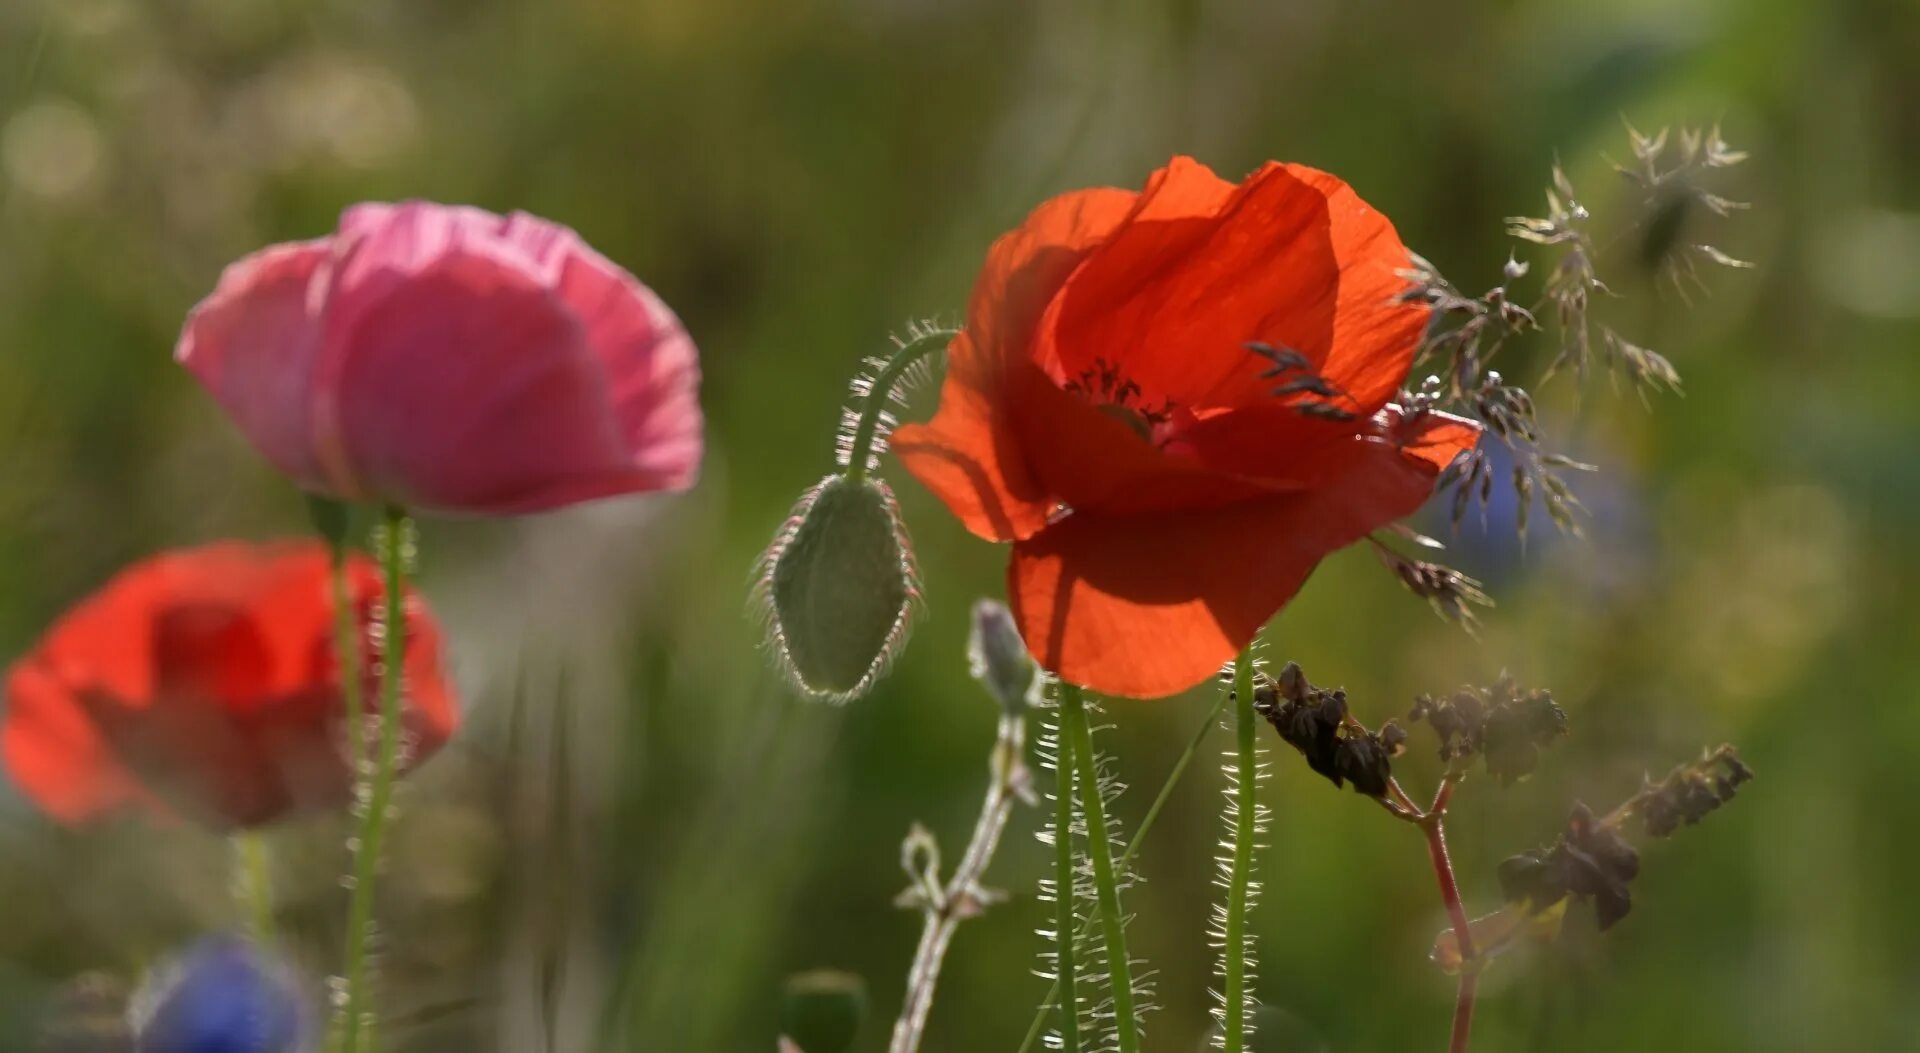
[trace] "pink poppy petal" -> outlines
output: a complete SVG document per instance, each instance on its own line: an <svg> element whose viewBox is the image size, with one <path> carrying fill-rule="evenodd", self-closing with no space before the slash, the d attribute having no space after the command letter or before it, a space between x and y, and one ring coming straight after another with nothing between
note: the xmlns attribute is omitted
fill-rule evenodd
<svg viewBox="0 0 1920 1053"><path fill-rule="evenodd" d="M320 348L314 287L331 255L328 241L311 241L276 245L243 258L226 269L213 293L192 310L177 344L175 358L196 377L254 445L275 467L309 489L326 489L326 477L312 443L311 396Z"/></svg>
<svg viewBox="0 0 1920 1053"><path fill-rule="evenodd" d="M335 420L340 455L368 492L423 508L488 514L533 511L620 490L630 469L609 400L604 372L572 314L525 271L505 266L492 253L449 249L401 284L374 283L386 293L371 303L357 302L369 287L362 284L330 320L351 319L350 328L329 328L329 375L322 379ZM401 229L395 237L412 238L416 232Z"/></svg>
<svg viewBox="0 0 1920 1053"><path fill-rule="evenodd" d="M565 257L559 277L558 293L585 326L587 342L604 366L631 464L645 484L635 488L681 490L693 485L703 451L703 420L698 401L699 371L696 348L679 319L655 293L601 255L572 237L572 250Z"/></svg>

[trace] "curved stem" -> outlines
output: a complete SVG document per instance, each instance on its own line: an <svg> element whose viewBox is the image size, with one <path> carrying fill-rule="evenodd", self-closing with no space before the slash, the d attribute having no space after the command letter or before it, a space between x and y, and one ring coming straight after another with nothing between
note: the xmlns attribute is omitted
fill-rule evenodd
<svg viewBox="0 0 1920 1053"><path fill-rule="evenodd" d="M1025 759L1025 718L1023 714L1002 714L991 758L992 779L966 853L935 902L927 904L922 935L909 976L907 995L894 1029L888 1053L914 1053L919 1049L947 949L961 921L978 914L988 898L981 884L1001 838L1026 775Z"/></svg>
<svg viewBox="0 0 1920 1053"><path fill-rule="evenodd" d="M899 347L875 375L864 400L860 416L851 440L845 474L849 481L857 482L865 478L879 421L894 388L904 374L922 359L946 347L959 330L936 329L911 340Z"/></svg>
<svg viewBox="0 0 1920 1053"><path fill-rule="evenodd" d="M1123 867L1129 864L1141 847L1180 779L1216 725L1229 699L1229 694L1222 692L1196 729L1172 767L1119 859L1118 864ZM1016 1053L1030 1053L1044 1028L1047 1015L1060 992L1060 981L1056 979L1055 983L1041 1002L1028 1031ZM1092 921L1081 930L1081 934L1091 934Z"/></svg>
<svg viewBox="0 0 1920 1053"><path fill-rule="evenodd" d="M1449 1053L1467 1053L1480 962L1472 935L1470 922L1463 905L1445 837L1444 814L1450 799L1453 780L1444 779L1433 806L1420 821L1428 845L1430 858L1461 958L1461 969Z"/></svg>
<svg viewBox="0 0 1920 1053"><path fill-rule="evenodd" d="M1039 1030L1049 1005L1057 1003L1060 1015L1061 1053L1080 1053L1076 947L1080 938L1074 908L1076 879L1072 835L1075 761L1073 741L1062 718L1056 722L1055 849L1056 962L1054 991L1042 1005L1028 1040ZM1060 691L1064 694L1068 687L1061 684Z"/></svg>
<svg viewBox="0 0 1920 1053"><path fill-rule="evenodd" d="M1107 831L1104 804L1100 793L1098 767L1080 687L1062 682L1059 689L1062 732L1071 734L1087 841L1104 935L1118 1053L1138 1053L1139 1039L1134 1009L1131 965L1125 931L1126 918L1121 914L1116 867Z"/></svg>
<svg viewBox="0 0 1920 1053"><path fill-rule="evenodd" d="M1249 651L1243 651L1235 661L1233 690L1237 741L1235 781L1235 836L1224 927L1223 963L1224 989L1222 1025L1224 1053L1243 1053L1246 1038L1247 988L1247 920L1251 869L1258 804L1257 794L1256 716L1253 705L1252 659Z"/></svg>
<svg viewBox="0 0 1920 1053"><path fill-rule="evenodd" d="M1452 866L1445 837L1443 817L1437 813L1430 813L1420 824L1426 835L1430 857L1463 961L1470 961L1476 956L1469 921L1462 902Z"/></svg>
<svg viewBox="0 0 1920 1053"><path fill-rule="evenodd" d="M372 934L375 885L396 776L402 724L402 689L405 661L406 627L404 585L407 518L403 509L389 506L385 514L383 630L381 697L377 750L373 758L373 770L356 841L345 953L345 996L341 1053L355 1053L374 1046L368 975L368 945Z"/></svg>

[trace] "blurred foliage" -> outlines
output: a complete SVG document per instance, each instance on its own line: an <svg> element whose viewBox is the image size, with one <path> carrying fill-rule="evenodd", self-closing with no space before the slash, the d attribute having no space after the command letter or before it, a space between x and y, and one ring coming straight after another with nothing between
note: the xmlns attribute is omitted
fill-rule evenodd
<svg viewBox="0 0 1920 1053"><path fill-rule="evenodd" d="M511 523L428 522L423 587L448 620L470 715L461 739L406 788L382 960L398 1051L587 1050L604 1024L631 1050L770 1050L788 975L826 966L865 977L872 1009L856 1048L879 1048L918 925L892 908L898 840L916 817L957 844L975 808L996 710L964 679L968 604L998 591L1005 553L972 539L911 482L899 487L928 592L928 615L890 679L847 709L800 702L768 669L743 602L750 565L800 490L827 470L845 378L910 316L956 317L985 244L1046 194L1082 184L1133 184L1176 151L1237 174L1272 156L1335 170L1396 221L1406 239L1463 287L1497 281L1505 216L1533 212L1556 156L1599 214L1623 188L1602 155L1626 154L1622 124L1712 123L1752 154L1728 195L1756 202L1716 244L1757 269L1710 276L1715 294L1684 300L1624 248L1606 260L1635 336L1675 361L1688 394L1640 401L1559 377L1540 393L1548 433L1602 473L1579 484L1595 515L1586 542L1430 523L1499 600L1476 640L1431 617L1361 550L1333 558L1268 632L1272 659L1300 658L1374 724L1425 692L1512 673L1555 690L1574 731L1523 792L1469 785L1452 826L1470 905L1496 905L1495 859L1553 836L1574 797L1608 803L1709 741L1735 740L1762 778L1696 836L1650 849L1632 916L1601 942L1575 924L1557 949L1501 961L1486 984L1475 1049L1883 1050L1920 1048L1920 907L1902 877L1920 860L1912 770L1920 670L1912 661L1920 466L1920 9L1905 0L1444 0L1412 7L1375 0L945 0L12 0L0 5L0 657L20 653L49 619L127 560L170 543L305 530L301 500L257 461L167 355L182 316L231 258L268 241L321 235L353 200L415 196L531 210L571 224L677 306L703 348L712 455L700 490ZM1275 1049L1386 1050L1438 1044L1453 989L1424 958L1442 917L1414 834L1281 764L1258 930ZM123 984L203 930L234 924L223 845L190 830L56 831L12 796L0 799L0 1051L29 1050L35 1022L104 972ZM1179 789L1144 859L1133 945L1162 971L1152 1048L1198 1049L1208 1024L1206 923L1219 775L1199 766ZM992 877L1016 895L960 934L932 1020L930 1050L1011 1049L1038 1000L1035 817L1021 814ZM338 941L340 824L320 816L272 834L285 925L317 973ZM1131 825L1207 701L1113 706Z"/></svg>

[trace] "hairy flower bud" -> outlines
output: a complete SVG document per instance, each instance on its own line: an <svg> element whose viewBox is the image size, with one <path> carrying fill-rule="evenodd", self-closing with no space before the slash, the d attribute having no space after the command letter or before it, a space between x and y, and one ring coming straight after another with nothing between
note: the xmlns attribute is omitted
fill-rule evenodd
<svg viewBox="0 0 1920 1053"><path fill-rule="evenodd" d="M767 601L770 644L777 658L798 685L811 695L841 701L864 694L897 652L906 635L918 589L909 545L890 488L874 477L855 480L839 474L829 476L803 496L762 561L758 591Z"/></svg>
<svg viewBox="0 0 1920 1053"><path fill-rule="evenodd" d="M971 674L983 684L1009 714L1017 714L1029 705L1031 693L1037 681L1037 668L1026 648L1009 610L998 601L983 599L974 603L968 649Z"/></svg>

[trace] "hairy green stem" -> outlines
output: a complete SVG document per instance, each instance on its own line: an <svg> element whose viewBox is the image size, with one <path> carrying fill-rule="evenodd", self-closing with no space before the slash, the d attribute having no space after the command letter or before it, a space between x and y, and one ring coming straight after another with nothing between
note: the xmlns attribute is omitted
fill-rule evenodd
<svg viewBox="0 0 1920 1053"><path fill-rule="evenodd" d="M403 508L388 507L385 518L382 674L378 740L367 797L361 802L361 825L356 839L344 961L345 989L341 1053L356 1053L374 1048L375 1035L369 1001L368 961L378 869L397 772L402 720L402 688L405 662L406 628L404 588L407 518Z"/></svg>
<svg viewBox="0 0 1920 1053"><path fill-rule="evenodd" d="M335 648L344 707L344 723L349 777L358 800L361 784L366 775L366 728L364 690L357 612L348 570L348 551L345 545L329 541L332 557L331 584L335 614Z"/></svg>
<svg viewBox="0 0 1920 1053"><path fill-rule="evenodd" d="M1184 750L1177 758L1118 861L1118 865L1123 867L1129 864L1138 852L1177 784L1215 726L1229 698L1223 691L1218 697L1190 738ZM1060 993L1060 981L1056 979L1055 983L1041 1002L1028 1031L1016 1053L1030 1053L1044 1029L1047 1016ZM1093 924L1090 920L1080 935L1091 934Z"/></svg>
<svg viewBox="0 0 1920 1053"><path fill-rule="evenodd" d="M253 830L242 830L232 835L233 860L237 897L246 915L250 936L263 945L272 942L274 935L274 907L269 853L262 834Z"/></svg>
<svg viewBox="0 0 1920 1053"><path fill-rule="evenodd" d="M1224 995L1222 1025L1224 1053L1243 1053L1245 1047L1247 1006L1247 920L1251 870L1258 805L1256 792L1258 771L1252 659L1250 649L1239 654L1234 667L1235 726L1237 738L1235 782L1235 836L1227 899L1223 949Z"/></svg>
<svg viewBox="0 0 1920 1053"><path fill-rule="evenodd" d="M1106 827L1105 809L1099 785L1098 761L1093 748L1091 730L1080 688L1062 681L1059 688L1061 729L1072 738L1087 840L1104 936L1118 1053L1138 1053L1139 1039L1134 1009L1131 966L1119 896L1116 865Z"/></svg>
<svg viewBox="0 0 1920 1053"><path fill-rule="evenodd" d="M1034 1026L1035 1033L1041 1027L1050 1003L1059 1005L1060 1053L1079 1053L1079 1013L1076 974L1076 946L1080 937L1074 911L1075 868L1072 834L1075 766L1073 742L1063 720L1056 723L1056 772L1054 834L1055 840L1056 962L1054 991L1042 1005ZM1068 687L1061 685L1063 694Z"/></svg>
<svg viewBox="0 0 1920 1053"><path fill-rule="evenodd" d="M959 330L936 329L911 340L899 347L875 375L865 397L860 416L850 444L845 476L851 483L865 479L875 434L893 388L904 374L922 359L945 348Z"/></svg>

